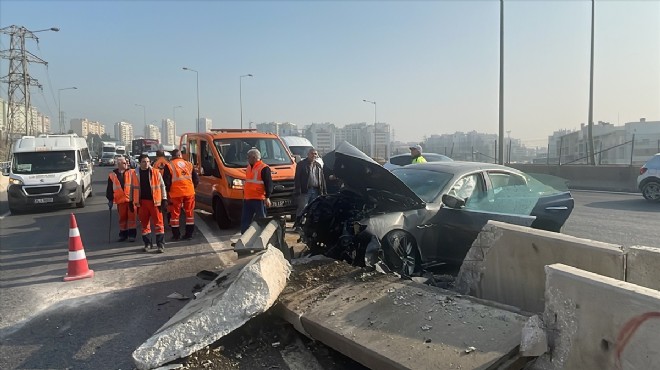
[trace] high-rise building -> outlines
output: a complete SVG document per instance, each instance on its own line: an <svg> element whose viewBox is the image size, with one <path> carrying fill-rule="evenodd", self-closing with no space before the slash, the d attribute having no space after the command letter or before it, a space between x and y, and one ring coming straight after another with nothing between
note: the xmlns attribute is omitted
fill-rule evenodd
<svg viewBox="0 0 660 370"><path fill-rule="evenodd" d="M321 156L335 149L337 144L336 135L337 128L333 124L327 123L313 123L305 128L305 136L319 152Z"/></svg>
<svg viewBox="0 0 660 370"><path fill-rule="evenodd" d="M209 132L212 128L212 121L211 119L202 117L201 119L200 117L197 123L197 131L200 132Z"/></svg>
<svg viewBox="0 0 660 370"><path fill-rule="evenodd" d="M121 121L116 123L115 122L114 133L114 137L125 145L130 145L132 142L134 136L133 127L131 123Z"/></svg>
<svg viewBox="0 0 660 370"><path fill-rule="evenodd" d="M160 143L161 141L161 134L159 129L156 125L150 124L149 124L145 126L145 133L144 131L145 138L150 139L155 139L159 140Z"/></svg>
<svg viewBox="0 0 660 370"><path fill-rule="evenodd" d="M95 121L90 121L85 118L80 118L78 119L71 119L70 124L71 130L79 136L87 138L88 134L95 134L101 137L105 132L105 126L99 122Z"/></svg>
<svg viewBox="0 0 660 370"><path fill-rule="evenodd" d="M162 122L161 132L162 140L162 144L170 145L175 144L175 138L176 134L175 123L173 120L167 119L163 119Z"/></svg>

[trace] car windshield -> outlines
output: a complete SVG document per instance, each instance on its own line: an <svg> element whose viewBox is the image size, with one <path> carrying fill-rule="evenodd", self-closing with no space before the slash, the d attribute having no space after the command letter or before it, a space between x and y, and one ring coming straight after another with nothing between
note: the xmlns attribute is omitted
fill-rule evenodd
<svg viewBox="0 0 660 370"><path fill-rule="evenodd" d="M214 140L214 144L220 154L225 166L232 168L242 168L247 167L247 151L255 147L260 151L263 162L270 166L283 165L287 165L292 164L292 160L284 147L280 141L274 138L237 138L233 139L218 139Z"/></svg>
<svg viewBox="0 0 660 370"><path fill-rule="evenodd" d="M12 169L13 173L18 174L37 174L58 173L75 169L75 153L72 149L71 151L57 151L37 152L15 153L13 158Z"/></svg>
<svg viewBox="0 0 660 370"><path fill-rule="evenodd" d="M392 171L392 173L419 196L419 198L428 203L433 201L447 185L454 175L450 173L416 169L412 168L400 168Z"/></svg>

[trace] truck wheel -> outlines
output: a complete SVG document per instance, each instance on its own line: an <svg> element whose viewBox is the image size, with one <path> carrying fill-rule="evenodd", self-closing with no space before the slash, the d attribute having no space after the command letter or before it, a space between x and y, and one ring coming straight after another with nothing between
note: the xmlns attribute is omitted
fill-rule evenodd
<svg viewBox="0 0 660 370"><path fill-rule="evenodd" d="M216 198L214 206L214 217L220 229L229 229L231 226L231 221L226 213L221 199Z"/></svg>
<svg viewBox="0 0 660 370"><path fill-rule="evenodd" d="M84 190L83 191L81 186L81 195L80 200L76 205L77 208L84 208L86 204L86 196Z"/></svg>

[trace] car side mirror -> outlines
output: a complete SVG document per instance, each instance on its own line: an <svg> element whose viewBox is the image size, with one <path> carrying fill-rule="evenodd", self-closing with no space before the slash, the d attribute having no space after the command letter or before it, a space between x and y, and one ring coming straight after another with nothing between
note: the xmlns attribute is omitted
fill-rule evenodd
<svg viewBox="0 0 660 370"><path fill-rule="evenodd" d="M442 203L448 207L454 209L460 209L464 207L465 205L465 200L462 199L453 195L448 194L444 194L442 197Z"/></svg>

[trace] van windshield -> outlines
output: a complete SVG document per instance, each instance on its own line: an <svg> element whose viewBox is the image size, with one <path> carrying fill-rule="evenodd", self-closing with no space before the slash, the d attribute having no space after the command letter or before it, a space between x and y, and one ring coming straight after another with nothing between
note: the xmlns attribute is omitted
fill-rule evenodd
<svg viewBox="0 0 660 370"><path fill-rule="evenodd" d="M270 166L284 165L288 165L292 164L292 160L280 140L273 138L235 138L233 139L218 139L214 140L214 144L218 150L225 166L232 168L242 168L247 167L247 152L252 148L256 148L260 151L263 162Z"/></svg>
<svg viewBox="0 0 660 370"><path fill-rule="evenodd" d="M57 151L35 152L15 153L13 158L12 167L12 172L16 174L39 174L56 173L68 171L75 169L75 151Z"/></svg>
<svg viewBox="0 0 660 370"><path fill-rule="evenodd" d="M290 151L295 155L299 155L303 159L307 157L309 150L313 148L312 146L289 146Z"/></svg>

